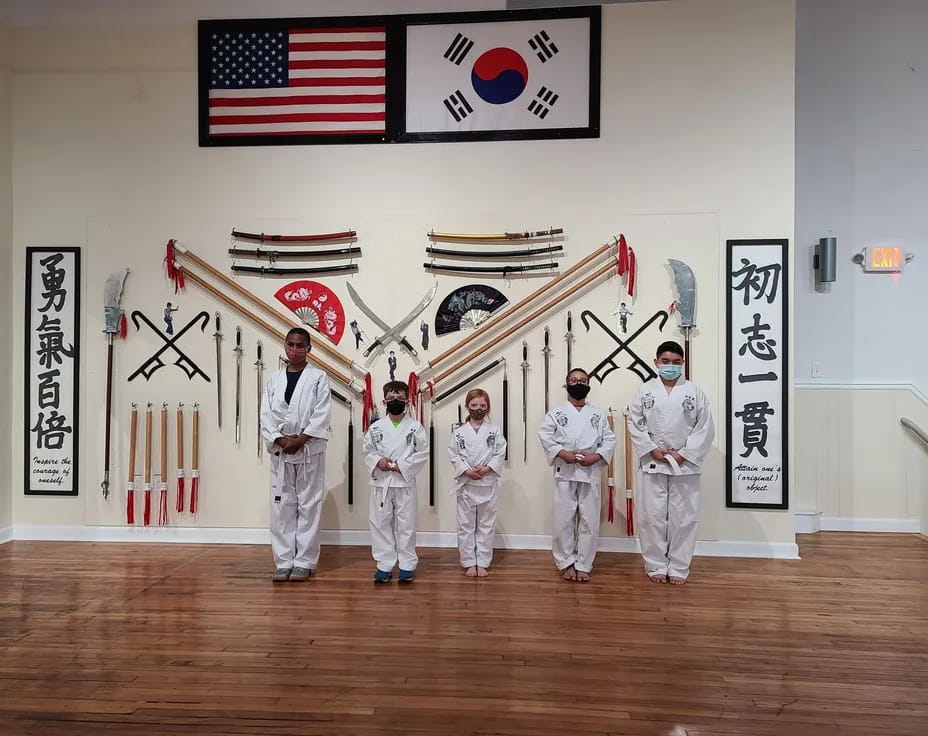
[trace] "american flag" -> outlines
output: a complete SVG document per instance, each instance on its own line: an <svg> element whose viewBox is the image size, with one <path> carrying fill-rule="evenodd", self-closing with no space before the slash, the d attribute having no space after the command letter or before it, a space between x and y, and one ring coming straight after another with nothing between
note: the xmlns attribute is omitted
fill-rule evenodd
<svg viewBox="0 0 928 736"><path fill-rule="evenodd" d="M384 27L330 28L217 31L209 35L208 136L352 134L385 134L385 58L386 36Z"/></svg>

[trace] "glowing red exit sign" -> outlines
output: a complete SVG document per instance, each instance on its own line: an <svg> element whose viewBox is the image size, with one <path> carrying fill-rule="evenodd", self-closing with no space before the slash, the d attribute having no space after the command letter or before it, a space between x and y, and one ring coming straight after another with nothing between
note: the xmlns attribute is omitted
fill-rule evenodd
<svg viewBox="0 0 928 736"><path fill-rule="evenodd" d="M862 265L865 272L901 272L907 261L905 249L897 246L874 246L865 248Z"/></svg>

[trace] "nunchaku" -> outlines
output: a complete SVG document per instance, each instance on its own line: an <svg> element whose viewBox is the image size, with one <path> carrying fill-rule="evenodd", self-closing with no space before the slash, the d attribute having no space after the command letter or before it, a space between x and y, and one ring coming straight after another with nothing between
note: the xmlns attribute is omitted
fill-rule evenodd
<svg viewBox="0 0 928 736"><path fill-rule="evenodd" d="M355 230L350 230L339 232L317 234L301 235L290 235L255 233L251 233L239 231L233 228L231 235L233 238L261 242L275 242L284 243L291 242L295 243L304 242L332 241L343 240L354 238L357 234Z"/></svg>
<svg viewBox="0 0 928 736"><path fill-rule="evenodd" d="M525 240L550 237L557 235L563 234L563 228L550 228L546 230L496 233L450 233L430 231L428 237L434 240Z"/></svg>
<svg viewBox="0 0 928 736"><path fill-rule="evenodd" d="M257 358L255 364L256 369L257 399L257 457L261 458L262 454L263 442L261 427L261 410L263 391L263 374L264 368L262 343L258 340L256 346L256 354Z"/></svg>
<svg viewBox="0 0 928 736"><path fill-rule="evenodd" d="M221 430L222 424L222 377L221 368L222 364L221 345L223 336L221 330L221 317L218 311L215 314L215 326L216 330L213 335L215 341L216 361L217 408L217 414L218 426Z"/></svg>
<svg viewBox="0 0 928 736"><path fill-rule="evenodd" d="M285 339L285 332L277 329L247 307L248 303L270 317L287 330L301 325L289 316L284 316L279 311L189 249L172 240L167 245L168 254L165 258L168 268L168 275L175 281L175 285L182 286L188 280L251 322L282 343ZM322 340L314 341L314 350L307 355L309 361L327 373L329 377L361 395L363 384L316 355L316 347L338 364L351 371L356 371L363 375L367 370ZM191 269L191 264L219 283L222 288L217 287ZM333 392L333 396L344 400L343 395ZM235 295L242 298L236 300Z"/></svg>
<svg viewBox="0 0 928 736"><path fill-rule="evenodd" d="M523 462L527 462L527 449L528 445L527 436L527 403L528 381L528 373L529 367L527 342L523 339L522 346L522 361L521 365L522 373L522 413L523 435Z"/></svg>
<svg viewBox="0 0 928 736"><path fill-rule="evenodd" d="M242 387L242 358L243 354L242 339L242 331L241 327L236 327L236 335L235 339L236 345L234 349L236 357L236 374L235 397L235 442L238 446L241 436L241 409Z"/></svg>

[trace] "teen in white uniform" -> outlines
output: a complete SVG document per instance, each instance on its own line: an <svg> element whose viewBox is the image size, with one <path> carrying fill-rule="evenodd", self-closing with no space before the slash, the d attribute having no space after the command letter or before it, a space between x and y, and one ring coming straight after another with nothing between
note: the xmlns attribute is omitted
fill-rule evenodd
<svg viewBox="0 0 928 736"><path fill-rule="evenodd" d="M637 508L639 539L646 572L653 582L686 583L696 542L702 463L714 439L714 426L708 401L702 390L694 383L682 378L683 350L678 343L670 341L659 345L655 362L660 376L640 385L630 409L628 427L640 471L640 485Z"/></svg>
<svg viewBox="0 0 928 736"><path fill-rule="evenodd" d="M608 424L606 412L584 402L589 391L589 375L582 369L573 369L567 374L566 387L570 401L554 407L546 414L539 430L539 437L548 461L553 466L555 486L554 495L554 523L552 550L558 569L563 571L564 580L589 581L597 549L601 510L601 474L614 452L615 436Z"/></svg>
<svg viewBox="0 0 928 736"><path fill-rule="evenodd" d="M274 582L305 581L317 565L320 551L319 534L322 504L325 487L325 452L330 432L330 413L331 401L328 377L323 371L307 366L307 354L311 347L309 332L302 328L294 328L286 335L285 350L289 364L285 370L277 370L269 379L262 398L260 418L262 435L269 453L271 486L270 531L275 565Z"/></svg>
<svg viewBox="0 0 928 736"><path fill-rule="evenodd" d="M403 381L390 381L383 386L387 415L371 424L362 441L362 454L371 474L369 524L372 542L372 553L377 566L373 580L378 583L389 583L394 566L399 562L399 582L409 582L413 580L418 561L415 546L416 537L417 497L416 476L428 460L429 440L425 430L420 423L406 414L408 387Z"/></svg>
<svg viewBox="0 0 928 736"><path fill-rule="evenodd" d="M481 389L471 389L464 398L469 417L465 422L452 430L449 448L449 456L456 476L453 490L457 497L457 534L461 563L468 577L486 577L492 559L493 541L497 511L497 490L507 443L499 426L485 421L490 408L489 394Z"/></svg>

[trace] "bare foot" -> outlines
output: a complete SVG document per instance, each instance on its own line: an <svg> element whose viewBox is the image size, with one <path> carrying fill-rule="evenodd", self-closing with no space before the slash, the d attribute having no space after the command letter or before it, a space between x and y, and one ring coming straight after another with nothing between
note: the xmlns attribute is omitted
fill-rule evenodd
<svg viewBox="0 0 928 736"><path fill-rule="evenodd" d="M577 575L575 570L572 565L565 569L562 576L564 580L573 581L577 580Z"/></svg>
<svg viewBox="0 0 928 736"><path fill-rule="evenodd" d="M650 582L659 583L666 583L668 578L664 575L658 574L654 574L649 576Z"/></svg>
<svg viewBox="0 0 928 736"><path fill-rule="evenodd" d="M470 566L465 572L466 577L478 577L478 570L476 566Z"/></svg>
<svg viewBox="0 0 928 736"><path fill-rule="evenodd" d="M670 576L668 579L671 584L678 585L682 585L686 583L686 579L681 577L675 576Z"/></svg>
<svg viewBox="0 0 928 736"><path fill-rule="evenodd" d="M578 571L576 573L576 578L578 582L590 582L590 574L586 572Z"/></svg>
<svg viewBox="0 0 928 736"><path fill-rule="evenodd" d="M481 578L486 577L489 575L488 571L485 567L477 566L476 569L476 576Z"/></svg>

